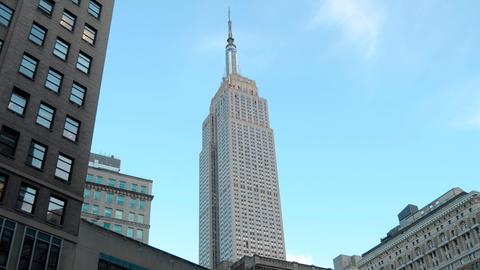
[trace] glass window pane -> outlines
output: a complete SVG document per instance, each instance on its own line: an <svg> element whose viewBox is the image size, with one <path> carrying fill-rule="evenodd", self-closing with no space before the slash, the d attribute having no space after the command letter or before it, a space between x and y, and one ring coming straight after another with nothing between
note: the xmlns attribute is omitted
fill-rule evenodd
<svg viewBox="0 0 480 270"><path fill-rule="evenodd" d="M92 45L94 45L96 37L96 35L97 31L92 27L87 24L85 24L83 33L82 38L83 40Z"/></svg>
<svg viewBox="0 0 480 270"><path fill-rule="evenodd" d="M54 2L51 0L40 0L38 6L38 8L47 14L50 15L52 14L54 6Z"/></svg>
<svg viewBox="0 0 480 270"><path fill-rule="evenodd" d="M44 103L41 103L39 109L37 117L36 122L37 123L45 127L46 128L50 129L54 117L55 111L55 109Z"/></svg>
<svg viewBox="0 0 480 270"><path fill-rule="evenodd" d="M12 9L4 4L2 3L0 3L0 25L7 26L9 26L13 13L13 9Z"/></svg>
<svg viewBox="0 0 480 270"><path fill-rule="evenodd" d="M86 90L86 88L75 82L74 82L72 86L70 98L70 102L71 101L79 106L83 106Z"/></svg>
<svg viewBox="0 0 480 270"><path fill-rule="evenodd" d="M73 31L76 19L76 16L66 10L64 10L60 24L67 29L71 31Z"/></svg>
<svg viewBox="0 0 480 270"><path fill-rule="evenodd" d="M26 54L24 54L21 61L20 66L18 71L22 74L31 79L33 79L35 75L38 63L38 60Z"/></svg>
<svg viewBox="0 0 480 270"><path fill-rule="evenodd" d="M32 25L31 32L30 30L29 40L38 45L41 46L44 44L45 37L47 32L46 28L45 28L38 24L34 22Z"/></svg>
<svg viewBox="0 0 480 270"><path fill-rule="evenodd" d="M51 90L56 93L58 93L60 89L62 82L63 78L63 74L51 68L48 70L47 77L45 83L45 87Z"/></svg>
<svg viewBox="0 0 480 270"><path fill-rule="evenodd" d="M53 54L63 60L66 60L67 58L70 46L70 44L65 41L60 39L61 38L57 38L57 39L54 46Z"/></svg>
<svg viewBox="0 0 480 270"><path fill-rule="evenodd" d="M98 19L100 16L102 6L97 2L92 0L90 0L88 8L88 13L92 15L93 16Z"/></svg>

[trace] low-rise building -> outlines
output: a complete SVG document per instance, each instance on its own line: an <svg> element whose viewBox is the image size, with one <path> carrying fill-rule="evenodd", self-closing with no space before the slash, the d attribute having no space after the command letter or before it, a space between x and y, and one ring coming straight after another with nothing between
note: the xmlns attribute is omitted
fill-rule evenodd
<svg viewBox="0 0 480 270"><path fill-rule="evenodd" d="M331 269L310 265L302 264L297 262L293 262L277 259L276 259L256 255L252 256L245 256L233 264L229 261L225 261L221 263L217 266L216 270L331 270Z"/></svg>
<svg viewBox="0 0 480 270"><path fill-rule="evenodd" d="M71 257L74 262L75 270L93 269L104 270L154 270L158 269L167 270L209 270L196 264L143 243L93 224L83 219L80 223L79 238L75 256Z"/></svg>
<svg viewBox="0 0 480 270"><path fill-rule="evenodd" d="M473 191L468 193L458 188L454 188L421 209L414 205L409 205L398 215L399 225L392 229L380 243L365 253L360 258L341 255L334 259L335 270L385 270L389 269L402 270L480 270L480 196L479 192Z"/></svg>
<svg viewBox="0 0 480 270"><path fill-rule="evenodd" d="M150 224L150 216L151 202L153 198L152 191L152 180L145 179L125 174L120 173L120 167L121 161L113 156L104 156L95 154L91 154L89 164L88 171L84 193L84 202L82 208L82 218L87 220L93 223L131 238L148 244Z"/></svg>

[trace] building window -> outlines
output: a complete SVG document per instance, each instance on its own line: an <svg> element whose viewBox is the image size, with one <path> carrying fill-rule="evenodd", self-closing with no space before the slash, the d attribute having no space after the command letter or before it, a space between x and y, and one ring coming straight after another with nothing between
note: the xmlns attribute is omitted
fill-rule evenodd
<svg viewBox="0 0 480 270"><path fill-rule="evenodd" d="M107 181L109 181L108 184L108 186L113 187L117 186L116 185L116 180L115 179L111 179L111 178Z"/></svg>
<svg viewBox="0 0 480 270"><path fill-rule="evenodd" d="M14 112L19 115L23 116L26 108L29 97L29 94L26 93L16 88L12 91L12 92L8 106L8 109Z"/></svg>
<svg viewBox="0 0 480 270"><path fill-rule="evenodd" d="M48 15L51 15L53 12L55 2L51 0L39 0L38 8L42 11Z"/></svg>
<svg viewBox="0 0 480 270"><path fill-rule="evenodd" d="M127 236L131 238L133 238L134 230L134 228L130 227L128 227L127 230Z"/></svg>
<svg viewBox="0 0 480 270"><path fill-rule="evenodd" d="M115 210L115 218L118 219L123 219L123 211L121 210Z"/></svg>
<svg viewBox="0 0 480 270"><path fill-rule="evenodd" d="M138 185L133 183L131 185L131 191L136 192L137 192L138 188Z"/></svg>
<svg viewBox="0 0 480 270"><path fill-rule="evenodd" d="M61 25L70 31L73 31L76 19L76 16L74 15L70 12L66 10L64 10L60 23Z"/></svg>
<svg viewBox="0 0 480 270"><path fill-rule="evenodd" d="M128 221L133 222L135 221L135 213L131 212L129 212L128 217Z"/></svg>
<svg viewBox="0 0 480 270"><path fill-rule="evenodd" d="M89 211L89 204L87 203L83 203L82 206L82 212L84 213L88 213Z"/></svg>
<svg viewBox="0 0 480 270"><path fill-rule="evenodd" d="M32 228L27 227L22 249L20 253L21 254L18 269L57 269L60 255L60 249L62 244L62 240Z"/></svg>
<svg viewBox="0 0 480 270"><path fill-rule="evenodd" d="M137 207L137 200L135 198L131 198L130 201L130 207L134 209Z"/></svg>
<svg viewBox="0 0 480 270"><path fill-rule="evenodd" d="M13 13L13 9L12 9L4 4L2 3L0 3L0 25L6 26L8 27L10 23Z"/></svg>
<svg viewBox="0 0 480 270"><path fill-rule="evenodd" d="M90 0L88 8L88 13L94 17L98 19L100 17L102 6L97 2L93 0Z"/></svg>
<svg viewBox="0 0 480 270"><path fill-rule="evenodd" d="M52 68L49 68L46 79L45 83L45 87L51 90L56 93L59 93L63 78L63 74L57 71Z"/></svg>
<svg viewBox="0 0 480 270"><path fill-rule="evenodd" d="M137 216L137 222L143 224L144 222L144 215L140 214L138 215Z"/></svg>
<svg viewBox="0 0 480 270"><path fill-rule="evenodd" d="M29 40L36 44L40 46L43 46L45 38L47 33L47 29L35 22L32 25L31 32L30 30Z"/></svg>
<svg viewBox="0 0 480 270"><path fill-rule="evenodd" d="M67 116L65 122L63 134L63 138L64 137L72 141L77 141L77 136L79 131L80 123L80 122L74 119L69 116Z"/></svg>
<svg viewBox="0 0 480 270"><path fill-rule="evenodd" d="M122 206L123 206L124 202L124 196L120 195L117 195L117 205Z"/></svg>
<svg viewBox="0 0 480 270"><path fill-rule="evenodd" d="M60 153L59 152L55 173L55 177L66 182L68 182L70 178L71 171L73 163L73 159L70 158Z"/></svg>
<svg viewBox="0 0 480 270"><path fill-rule="evenodd" d="M89 199L91 194L91 190L89 189L85 189L84 192L84 199Z"/></svg>
<svg viewBox="0 0 480 270"><path fill-rule="evenodd" d="M111 224L106 222L105 221L103 225L104 229L110 230L111 226Z"/></svg>
<svg viewBox="0 0 480 270"><path fill-rule="evenodd" d="M28 78L33 79L35 76L38 64L38 60L27 54L24 54L18 71L20 73Z"/></svg>
<svg viewBox="0 0 480 270"><path fill-rule="evenodd" d="M33 213L37 192L37 188L31 186L24 183L22 183L20 188L19 195L18 195L16 207L20 210L27 213Z"/></svg>
<svg viewBox="0 0 480 270"><path fill-rule="evenodd" d="M125 189L126 187L126 182L124 181L120 181L119 184L119 188L121 189Z"/></svg>
<svg viewBox="0 0 480 270"><path fill-rule="evenodd" d="M70 44L67 42L57 37L57 39L54 46L53 54L59 58L65 61L67 58L69 52Z"/></svg>
<svg viewBox="0 0 480 270"><path fill-rule="evenodd" d="M97 176L96 179L96 183L102 185L103 185L103 177L101 176Z"/></svg>
<svg viewBox="0 0 480 270"><path fill-rule="evenodd" d="M20 134L20 133L6 126L2 126L0 130L0 153L10 157L14 157L15 151Z"/></svg>
<svg viewBox="0 0 480 270"><path fill-rule="evenodd" d="M6 269L8 259L12 241L16 225L16 223L12 221L2 218L0 218L0 269Z"/></svg>
<svg viewBox="0 0 480 270"><path fill-rule="evenodd" d="M111 208L105 208L105 217L112 218L113 209Z"/></svg>
<svg viewBox="0 0 480 270"><path fill-rule="evenodd" d="M70 100L72 102L78 105L78 106L82 106L84 102L85 94L87 89L81 85L75 82L73 82L71 91Z"/></svg>
<svg viewBox="0 0 480 270"><path fill-rule="evenodd" d="M63 200L54 196L50 196L50 199L48 207L47 217L47 221L54 224L59 225L63 224L64 211L66 202Z"/></svg>
<svg viewBox="0 0 480 270"><path fill-rule="evenodd" d="M92 59L91 57L87 55L82 52L80 52L77 59L76 68L86 74L89 74L90 68L91 63Z"/></svg>
<svg viewBox="0 0 480 270"><path fill-rule="evenodd" d="M47 147L35 141L32 141L27 159L27 165L28 165L41 170L43 167L43 165L47 149Z"/></svg>
<svg viewBox="0 0 480 270"><path fill-rule="evenodd" d="M142 240L143 240L143 230L141 229L137 229L136 236L137 239Z"/></svg>
<svg viewBox="0 0 480 270"><path fill-rule="evenodd" d="M72 0L73 3L77 5L80 5L80 2L82 1L78 0Z"/></svg>
<svg viewBox="0 0 480 270"><path fill-rule="evenodd" d="M0 174L0 202L3 198L3 194L4 195L7 182L7 176L2 174Z"/></svg>
<svg viewBox="0 0 480 270"><path fill-rule="evenodd" d="M36 123L44 127L49 129L51 128L55 113L55 109L52 107L42 102L39 107Z"/></svg>
<svg viewBox="0 0 480 270"><path fill-rule="evenodd" d="M90 174L87 174L87 176L86 181L89 182L93 182L94 176Z"/></svg>
<svg viewBox="0 0 480 270"><path fill-rule="evenodd" d="M92 205L92 214L95 215L99 215L99 206L97 205Z"/></svg>
<svg viewBox="0 0 480 270"><path fill-rule="evenodd" d="M147 187L142 185L141 188L140 192L143 194L146 194L147 192Z"/></svg>
<svg viewBox="0 0 480 270"><path fill-rule="evenodd" d="M139 207L140 210L144 210L145 208L145 201L144 200L140 200Z"/></svg>
<svg viewBox="0 0 480 270"><path fill-rule="evenodd" d="M113 203L113 197L114 197L113 193L107 193L105 199L106 203L110 204Z"/></svg>
<svg viewBox="0 0 480 270"><path fill-rule="evenodd" d="M96 36L97 32L97 30L87 24L85 24L83 32L82 39L91 45L94 45L95 43Z"/></svg>
<svg viewBox="0 0 480 270"><path fill-rule="evenodd" d="M96 191L95 189L94 194L94 200L95 200L99 201L101 196L101 192L100 191Z"/></svg>
<svg viewBox="0 0 480 270"><path fill-rule="evenodd" d="M122 233L122 226L118 224L114 224L114 228L113 231L120 234Z"/></svg>

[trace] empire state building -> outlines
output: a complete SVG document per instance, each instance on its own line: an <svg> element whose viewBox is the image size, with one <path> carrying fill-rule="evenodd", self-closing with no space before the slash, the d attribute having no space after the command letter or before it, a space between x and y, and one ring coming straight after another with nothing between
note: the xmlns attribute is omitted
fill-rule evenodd
<svg viewBox="0 0 480 270"><path fill-rule="evenodd" d="M237 52L232 32L232 24L229 17L228 24L228 36L226 50L226 73L218 90L211 101L209 114L203 123L202 150L200 154L199 191L199 264L212 269L222 261L234 262L246 255L256 255L285 260L285 248L274 138L273 131L270 127L267 100L259 96L256 82L239 74L236 57Z"/></svg>

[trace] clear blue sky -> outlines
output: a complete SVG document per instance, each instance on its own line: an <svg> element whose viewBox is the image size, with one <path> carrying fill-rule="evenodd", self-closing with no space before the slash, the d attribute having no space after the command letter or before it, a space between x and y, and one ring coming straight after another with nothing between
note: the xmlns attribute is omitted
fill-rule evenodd
<svg viewBox="0 0 480 270"><path fill-rule="evenodd" d="M423 206L456 185L468 191L480 189L480 31L480 1L329 0L199 1L116 1L115 7L93 143L93 152L113 154L122 158L122 172L155 180L150 239L152 245L192 261L198 262L198 155L201 148L201 125L208 112L210 101L219 86L224 70L227 7L231 5L234 31L242 74L257 81L260 95L269 101L271 125L275 133L287 255L322 266L332 267L332 259L339 254L360 254L376 244L397 222L397 214L408 202Z"/></svg>

